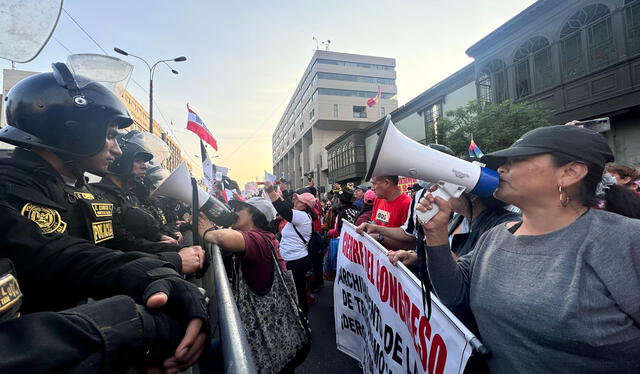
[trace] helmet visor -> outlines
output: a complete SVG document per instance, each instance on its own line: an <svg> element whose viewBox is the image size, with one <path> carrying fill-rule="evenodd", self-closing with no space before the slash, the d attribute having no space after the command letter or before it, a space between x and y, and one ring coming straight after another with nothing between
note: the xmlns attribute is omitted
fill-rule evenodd
<svg viewBox="0 0 640 374"><path fill-rule="evenodd" d="M125 91L132 74L133 69L133 65L117 58L109 56L97 54L74 54L67 57L67 65L74 74L78 88L82 88L93 82L98 82L113 92L116 96L120 97Z"/></svg>

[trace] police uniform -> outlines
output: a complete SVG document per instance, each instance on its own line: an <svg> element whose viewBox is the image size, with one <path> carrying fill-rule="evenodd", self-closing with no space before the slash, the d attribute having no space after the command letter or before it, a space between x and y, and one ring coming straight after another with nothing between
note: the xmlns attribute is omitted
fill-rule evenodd
<svg viewBox="0 0 640 374"><path fill-rule="evenodd" d="M165 277L172 277L178 282L184 282L168 263L143 253L113 251L74 237L58 233L42 234L39 225L22 216L6 202L0 201L0 274L0 358L0 373L45 373L62 372L85 373L108 373L121 372L136 359L144 358L152 342L167 336L157 336L155 318L134 302L140 302L143 292L153 281ZM59 312L54 311L69 308L88 297L101 298L119 293L128 295L114 296Z"/></svg>
<svg viewBox="0 0 640 374"><path fill-rule="evenodd" d="M7 201L24 216L37 223L43 234L62 233L88 240L96 244L126 251L134 250L155 254L174 265L176 269L181 270L181 259L177 253L179 246L163 243L158 243L136 238L125 230L115 229L113 224L114 204L81 180L72 185L70 181L65 181L50 164L32 151L16 148L11 158L0 159L0 188L4 189Z"/></svg>
<svg viewBox="0 0 640 374"><path fill-rule="evenodd" d="M90 184L93 188L101 192L103 196L113 204L114 208L114 226L130 233L137 238L142 238L150 241L154 241L158 240L161 234L161 223L142 206L136 194L130 190L123 190L107 178L103 178L99 183Z"/></svg>

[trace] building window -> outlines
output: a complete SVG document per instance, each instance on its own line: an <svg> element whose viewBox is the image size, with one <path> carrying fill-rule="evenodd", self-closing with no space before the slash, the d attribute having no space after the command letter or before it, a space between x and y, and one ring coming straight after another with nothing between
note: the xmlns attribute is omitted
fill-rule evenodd
<svg viewBox="0 0 640 374"><path fill-rule="evenodd" d="M347 81L367 83L378 84L391 85L395 85L395 79L389 78L385 78L373 77L354 75L333 73L323 72L318 72L316 76L319 79L321 79Z"/></svg>
<svg viewBox="0 0 640 374"><path fill-rule="evenodd" d="M594 4L586 7L572 15L563 27L560 34L561 43L563 78L572 79L585 74L589 71L609 65L616 60L616 54L609 8L602 4Z"/></svg>
<svg viewBox="0 0 640 374"><path fill-rule="evenodd" d="M309 113L309 117L310 121L313 121L315 118L315 109L311 109L311 111Z"/></svg>
<svg viewBox="0 0 640 374"><path fill-rule="evenodd" d="M625 0L625 12L626 30L628 54L633 55L640 53L640 1L636 0Z"/></svg>
<svg viewBox="0 0 640 374"><path fill-rule="evenodd" d="M366 107L367 106L353 106L353 117L356 118L367 118Z"/></svg>
<svg viewBox="0 0 640 374"><path fill-rule="evenodd" d="M349 67L353 67L373 69L380 70L394 70L394 66L381 65L375 64L363 63L343 61L338 60L322 59L318 59L315 61L319 64L325 64L342 66Z"/></svg>
<svg viewBox="0 0 640 374"><path fill-rule="evenodd" d="M522 98L547 87L553 84L553 68L551 62L551 57L548 39L538 36L528 40L519 47L514 56L516 98Z"/></svg>
<svg viewBox="0 0 640 374"><path fill-rule="evenodd" d="M507 83L506 71L504 61L497 59L486 64L480 72L477 80L478 92L478 97L483 101L489 103L500 103L508 98Z"/></svg>
<svg viewBox="0 0 640 374"><path fill-rule="evenodd" d="M318 88L317 92L321 95L325 95L354 97L371 98L376 96L378 92L370 91L362 91L350 90L338 89L322 88ZM381 92L381 99L396 100L396 93L389 93Z"/></svg>
<svg viewBox="0 0 640 374"><path fill-rule="evenodd" d="M333 117L336 118L338 117L338 104L333 104Z"/></svg>

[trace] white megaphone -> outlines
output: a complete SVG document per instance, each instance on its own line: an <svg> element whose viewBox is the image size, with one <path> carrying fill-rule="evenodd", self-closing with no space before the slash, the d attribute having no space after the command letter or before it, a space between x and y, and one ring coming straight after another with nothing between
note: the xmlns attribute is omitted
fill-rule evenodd
<svg viewBox="0 0 640 374"><path fill-rule="evenodd" d="M390 115L387 114L383 128L380 134L366 178L368 180L373 176L396 175L415 178L439 184L439 188L432 194L447 200L453 197L459 197L463 192L467 191L480 197L491 196L499 184L499 174L495 171L427 147L409 138L403 134L393 125ZM427 222L440 210L435 204L432 209L426 212L415 211L420 222Z"/></svg>
<svg viewBox="0 0 640 374"><path fill-rule="evenodd" d="M191 182L191 176L185 163L183 161L151 194L152 197L157 196L163 196L175 199L183 202L192 206L193 197L192 196L193 190ZM211 196L210 194L198 187L198 196L199 210L205 214L208 218L218 226L229 227L234 223L237 217L226 204Z"/></svg>

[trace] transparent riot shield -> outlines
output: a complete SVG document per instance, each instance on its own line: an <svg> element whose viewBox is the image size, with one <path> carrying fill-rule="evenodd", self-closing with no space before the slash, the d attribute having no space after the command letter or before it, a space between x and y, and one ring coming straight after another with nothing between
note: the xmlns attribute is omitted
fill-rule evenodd
<svg viewBox="0 0 640 374"><path fill-rule="evenodd" d="M102 84L113 92L119 97L124 93L132 74L133 69L133 65L115 57L98 54L73 54L68 56L67 61L67 65L73 72L76 77L77 83L80 88L93 81L98 82Z"/></svg>
<svg viewBox="0 0 640 374"><path fill-rule="evenodd" d="M14 62L24 63L32 60L40 53L52 35L59 19L62 8L63 0L1 0L0 5L0 57Z"/></svg>

